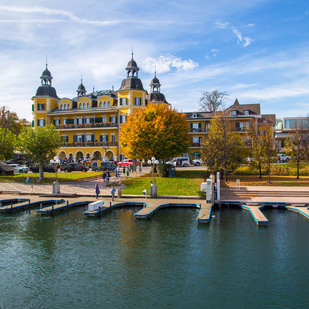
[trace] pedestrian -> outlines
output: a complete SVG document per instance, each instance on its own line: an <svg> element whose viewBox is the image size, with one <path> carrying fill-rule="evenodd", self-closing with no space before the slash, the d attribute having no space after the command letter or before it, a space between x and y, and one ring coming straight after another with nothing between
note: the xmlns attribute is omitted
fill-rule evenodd
<svg viewBox="0 0 309 309"><path fill-rule="evenodd" d="M98 195L100 194L100 191L98 183L95 185L95 188L94 191L95 189L96 199L98 199Z"/></svg>
<svg viewBox="0 0 309 309"><path fill-rule="evenodd" d="M123 169L123 173L125 176L126 169L124 165Z"/></svg>
<svg viewBox="0 0 309 309"><path fill-rule="evenodd" d="M106 186L108 186L110 178L110 173L108 170L106 173Z"/></svg>
<svg viewBox="0 0 309 309"><path fill-rule="evenodd" d="M118 165L115 170L115 176L118 177L119 171Z"/></svg>
<svg viewBox="0 0 309 309"><path fill-rule="evenodd" d="M111 190L112 200L113 202L114 200L114 199L116 191L114 187L114 185Z"/></svg>
<svg viewBox="0 0 309 309"><path fill-rule="evenodd" d="M30 180L30 177L28 175L25 181L26 184L28 184Z"/></svg>
<svg viewBox="0 0 309 309"><path fill-rule="evenodd" d="M103 172L102 176L103 182L104 187L105 185L106 178L106 174L107 173Z"/></svg>

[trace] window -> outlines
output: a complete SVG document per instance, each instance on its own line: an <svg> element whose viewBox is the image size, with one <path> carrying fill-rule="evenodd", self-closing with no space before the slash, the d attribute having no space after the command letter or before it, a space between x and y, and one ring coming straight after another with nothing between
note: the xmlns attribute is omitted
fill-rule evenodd
<svg viewBox="0 0 309 309"><path fill-rule="evenodd" d="M38 103L37 108L39 110L45 110L45 104L43 103Z"/></svg>
<svg viewBox="0 0 309 309"><path fill-rule="evenodd" d="M91 103L87 102L87 108L90 108L90 104Z"/></svg>
<svg viewBox="0 0 309 309"><path fill-rule="evenodd" d="M82 109L82 103L79 103L79 108Z"/></svg>
<svg viewBox="0 0 309 309"><path fill-rule="evenodd" d="M231 116L236 116L237 114L237 110L232 110L231 112Z"/></svg>
<svg viewBox="0 0 309 309"><path fill-rule="evenodd" d="M104 108L108 107L107 106L106 101L104 101Z"/></svg>
<svg viewBox="0 0 309 309"><path fill-rule="evenodd" d="M198 137L193 137L192 140L193 144L200 144L200 139L202 138Z"/></svg>
<svg viewBox="0 0 309 309"><path fill-rule="evenodd" d="M126 122L126 115L121 115L120 118L120 123L123 124Z"/></svg>
<svg viewBox="0 0 309 309"><path fill-rule="evenodd" d="M141 106L141 98L139 97L135 97L135 105L140 106Z"/></svg>
<svg viewBox="0 0 309 309"><path fill-rule="evenodd" d="M77 135L76 138L77 142L83 142L83 135Z"/></svg>
<svg viewBox="0 0 309 309"><path fill-rule="evenodd" d="M124 97L125 98L120 98L120 105L123 105L121 106L126 105L126 98Z"/></svg>
<svg viewBox="0 0 309 309"><path fill-rule="evenodd" d="M111 135L111 140L112 142L116 142L116 135L114 134Z"/></svg>
<svg viewBox="0 0 309 309"><path fill-rule="evenodd" d="M113 123L117 123L116 117L115 116L113 117L109 117L109 122Z"/></svg>
<svg viewBox="0 0 309 309"><path fill-rule="evenodd" d="M38 126L40 127L44 127L45 125L45 120L43 119L39 119L38 122Z"/></svg>
<svg viewBox="0 0 309 309"><path fill-rule="evenodd" d="M101 142L106 143L104 142L108 142L108 135L104 134L105 135L101 135L100 138Z"/></svg>
<svg viewBox="0 0 309 309"><path fill-rule="evenodd" d="M86 107L86 103L83 103L83 109L87 108Z"/></svg>
<svg viewBox="0 0 309 309"><path fill-rule="evenodd" d="M200 132L201 130L201 123L191 123L191 132Z"/></svg>
<svg viewBox="0 0 309 309"><path fill-rule="evenodd" d="M64 117L63 121L63 125L66 125L66 119Z"/></svg>
<svg viewBox="0 0 309 309"><path fill-rule="evenodd" d="M60 119L55 119L54 121L54 125L60 125Z"/></svg>
<svg viewBox="0 0 309 309"><path fill-rule="evenodd" d="M197 118L197 113L193 113L192 116L192 118Z"/></svg>
<svg viewBox="0 0 309 309"><path fill-rule="evenodd" d="M92 135L90 134L88 134L84 137L86 137L86 142L91 142L92 140Z"/></svg>
<svg viewBox="0 0 309 309"><path fill-rule="evenodd" d="M105 123L107 122L107 117L105 116L102 117L102 122Z"/></svg>
<svg viewBox="0 0 309 309"><path fill-rule="evenodd" d="M60 105L60 110L64 109L63 108L63 105L61 103Z"/></svg>
<svg viewBox="0 0 309 309"><path fill-rule="evenodd" d="M108 107L111 107L111 103L112 102L108 101Z"/></svg>
<svg viewBox="0 0 309 309"><path fill-rule="evenodd" d="M61 136L61 140L64 142L68 142L68 136Z"/></svg>
<svg viewBox="0 0 309 309"><path fill-rule="evenodd" d="M283 128L283 124L282 120L277 120L277 122L275 126L275 129L280 130L284 129Z"/></svg>
<svg viewBox="0 0 309 309"><path fill-rule="evenodd" d="M78 118L77 121L78 119L78 124L83 124L83 118Z"/></svg>
<svg viewBox="0 0 309 309"><path fill-rule="evenodd" d="M210 123L205 123L205 132L209 131L210 125Z"/></svg>
<svg viewBox="0 0 309 309"><path fill-rule="evenodd" d="M86 118L85 121L86 124L90 124L91 123L91 119L90 118Z"/></svg>
<svg viewBox="0 0 309 309"><path fill-rule="evenodd" d="M243 113L244 111L244 115L249 115L250 111L249 113L249 110L244 110Z"/></svg>

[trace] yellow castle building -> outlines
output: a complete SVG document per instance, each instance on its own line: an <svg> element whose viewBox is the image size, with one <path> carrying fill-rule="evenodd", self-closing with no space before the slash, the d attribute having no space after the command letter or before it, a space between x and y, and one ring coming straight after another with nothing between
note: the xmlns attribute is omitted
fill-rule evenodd
<svg viewBox="0 0 309 309"><path fill-rule="evenodd" d="M119 133L122 126L126 121L127 117L139 109L144 108L150 103L170 105L160 91L161 84L155 74L150 84L150 94L145 90L141 81L138 77L139 69L132 53L132 57L126 68L127 76L122 82L119 90L104 90L87 93L82 81L76 90L77 96L73 98L59 98L52 84L52 77L47 65L41 77L41 85L32 99L33 127L42 126L53 124L60 133L63 143L62 147L56 151L60 159L66 159L73 161L92 159L101 160L105 158L121 162L125 157L119 144ZM253 125L258 129L258 134L262 134L266 127L275 125L276 115L261 115L260 104L239 104L237 98L233 104L224 111L235 121L235 131L244 136L244 141L247 132ZM191 138L191 142L188 153L179 155L195 159L199 159L201 155L202 145L207 136L214 113L208 112L190 112L185 113L188 124L188 133Z"/></svg>
<svg viewBox="0 0 309 309"><path fill-rule="evenodd" d="M104 158L115 160L123 160L125 156L121 151L119 143L119 132L122 125L126 122L127 116L132 114L137 110L146 107L149 103L164 104L169 105L160 90L161 85L155 73L150 85L150 94L145 90L141 81L138 77L138 73L139 69L132 53L132 58L126 67L127 77L123 80L119 90L104 90L87 93L82 81L77 90L77 97L72 98L58 98L56 90L52 85L52 77L47 65L41 77L41 85L37 90L36 94L32 99L33 127L42 126L53 124L60 133L63 144L61 148L57 150L57 154L60 159L66 158L71 161L76 161L93 158L100 160Z"/></svg>

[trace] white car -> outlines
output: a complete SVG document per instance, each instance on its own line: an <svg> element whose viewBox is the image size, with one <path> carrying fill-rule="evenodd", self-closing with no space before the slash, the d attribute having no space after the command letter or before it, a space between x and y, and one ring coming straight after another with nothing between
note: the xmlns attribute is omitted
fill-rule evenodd
<svg viewBox="0 0 309 309"><path fill-rule="evenodd" d="M196 166L198 166L202 164L204 164L204 162L200 159L194 159L193 161L192 159L192 164Z"/></svg>
<svg viewBox="0 0 309 309"><path fill-rule="evenodd" d="M28 173L28 167L19 165L20 164L9 164L9 166L11 166L14 170L15 173Z"/></svg>

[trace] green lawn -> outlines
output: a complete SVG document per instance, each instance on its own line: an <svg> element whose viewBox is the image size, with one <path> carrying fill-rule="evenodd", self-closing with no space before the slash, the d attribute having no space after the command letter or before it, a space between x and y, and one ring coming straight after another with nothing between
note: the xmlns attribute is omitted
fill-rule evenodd
<svg viewBox="0 0 309 309"><path fill-rule="evenodd" d="M93 178L97 178L102 176L102 172L76 172L66 173L60 172L62 173L57 173L59 182L61 183L68 182L76 181L85 180ZM30 173L20 174L18 173L13 176L0 176L0 182L25 182L25 181L28 176L31 178L39 179L39 174L37 173ZM43 183L51 183L55 181L56 177L55 173L44 173L44 178L42 182Z"/></svg>
<svg viewBox="0 0 309 309"><path fill-rule="evenodd" d="M157 190L157 194L160 195L188 196L197 196L200 188L200 183L205 182L206 176L206 171L176 171L176 178L164 178L156 177ZM129 179L122 181L128 187L122 191L125 194L132 194L141 195L146 188L149 195L150 193L150 187L152 178L150 174L147 174L142 176Z"/></svg>

